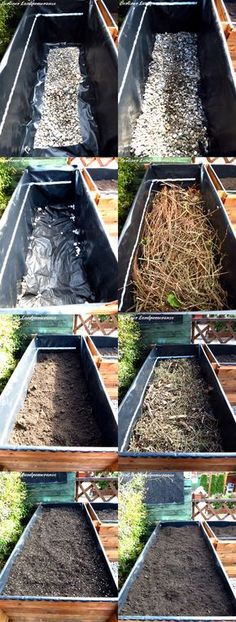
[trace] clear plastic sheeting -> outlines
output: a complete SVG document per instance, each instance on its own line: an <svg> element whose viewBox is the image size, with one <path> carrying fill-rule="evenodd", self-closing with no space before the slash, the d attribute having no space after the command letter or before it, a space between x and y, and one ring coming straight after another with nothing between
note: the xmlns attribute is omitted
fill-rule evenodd
<svg viewBox="0 0 236 622"><path fill-rule="evenodd" d="M0 232L0 307L17 307L23 309L29 307L55 306L62 308L67 305L111 302L117 299L117 262L95 204L92 200L80 172L72 167L57 168L39 167L26 170L15 191L1 221Z"/></svg>

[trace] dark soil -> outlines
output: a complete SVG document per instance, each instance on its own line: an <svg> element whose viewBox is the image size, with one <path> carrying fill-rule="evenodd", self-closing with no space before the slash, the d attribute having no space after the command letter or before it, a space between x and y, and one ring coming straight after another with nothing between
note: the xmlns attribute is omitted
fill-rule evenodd
<svg viewBox="0 0 236 622"><path fill-rule="evenodd" d="M109 597L116 596L104 558L99 550L91 528L87 523L84 514L80 508L60 508L43 508L43 512L33 525L27 538L22 551L17 557L9 576L7 583L4 589L4 594L9 595L91 597Z"/></svg>
<svg viewBox="0 0 236 622"><path fill-rule="evenodd" d="M236 21L236 3L234 2L229 2L225 1L225 4L229 15L232 21Z"/></svg>
<svg viewBox="0 0 236 622"><path fill-rule="evenodd" d="M126 615L175 616L181 615L188 616L216 616L233 615L235 611L220 576L216 570L216 565L201 534L200 529L196 527L170 527L162 528L154 543L148 552L142 569L130 590L125 605L122 610L122 614Z"/></svg>
<svg viewBox="0 0 236 622"><path fill-rule="evenodd" d="M236 355L227 355L221 354L223 355L217 355L216 358L220 363L229 363L236 364Z"/></svg>
<svg viewBox="0 0 236 622"><path fill-rule="evenodd" d="M91 446L102 446L106 443L95 419L94 410L90 397L78 354L74 352L63 351L59 352L40 352L38 358L23 407L20 412L10 439L10 443L24 445Z"/></svg>
<svg viewBox="0 0 236 622"><path fill-rule="evenodd" d="M222 451L222 439L217 420L214 416L210 395L210 389L202 374L201 367L196 359L176 359L165 359L158 363L144 397L141 416L136 422L133 428L130 439L129 450L140 452L175 451L194 452L198 451L207 452Z"/></svg>
<svg viewBox="0 0 236 622"><path fill-rule="evenodd" d="M117 186L118 188L117 180L108 179L105 179L101 180L96 180L95 182L98 189L102 192L117 192Z"/></svg>
<svg viewBox="0 0 236 622"><path fill-rule="evenodd" d="M225 526L221 528L219 527L212 527L212 529L215 534L218 538L229 538L229 540L231 536L234 538L236 538L236 522L235 525L229 525L225 524ZM211 526L211 524L209 521L209 525Z"/></svg>
<svg viewBox="0 0 236 622"><path fill-rule="evenodd" d="M220 178L223 185L226 190L236 190L236 177L231 177L227 178Z"/></svg>
<svg viewBox="0 0 236 622"><path fill-rule="evenodd" d="M108 510L108 508L96 510L96 508L94 508L96 513L98 517L101 521L118 521L118 511L114 509L110 508Z"/></svg>

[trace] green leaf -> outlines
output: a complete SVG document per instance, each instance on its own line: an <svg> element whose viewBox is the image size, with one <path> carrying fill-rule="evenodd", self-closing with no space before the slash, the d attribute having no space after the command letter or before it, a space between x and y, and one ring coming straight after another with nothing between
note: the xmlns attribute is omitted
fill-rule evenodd
<svg viewBox="0 0 236 622"><path fill-rule="evenodd" d="M167 300L168 304L173 308L178 309L181 307L181 303L176 296L175 293L172 292L168 295Z"/></svg>

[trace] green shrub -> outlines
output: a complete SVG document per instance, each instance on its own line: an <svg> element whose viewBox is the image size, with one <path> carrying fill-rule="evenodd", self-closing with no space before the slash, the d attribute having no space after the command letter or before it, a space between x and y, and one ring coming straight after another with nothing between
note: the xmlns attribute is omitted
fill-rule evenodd
<svg viewBox="0 0 236 622"><path fill-rule="evenodd" d="M24 528L24 521L30 509L27 499L26 487L21 480L21 475L18 473L1 473L0 476L0 570L1 570L20 536Z"/></svg>
<svg viewBox="0 0 236 622"><path fill-rule="evenodd" d="M143 177L145 171L144 166L142 162L125 158L119 158L118 177L118 203L119 225L119 231L121 231L135 196Z"/></svg>
<svg viewBox="0 0 236 622"><path fill-rule="evenodd" d="M0 59L2 58L13 36L18 23L23 13L25 8L15 5L9 0L1 0L0 9Z"/></svg>
<svg viewBox="0 0 236 622"><path fill-rule="evenodd" d="M223 473L221 474L213 474L212 476L210 492L210 496L214 496L214 495L218 494L222 495L224 492L224 475Z"/></svg>
<svg viewBox="0 0 236 622"><path fill-rule="evenodd" d="M22 354L27 342L21 328L21 319L17 316L0 315L0 393L1 393L13 371L18 361L18 357Z"/></svg>
<svg viewBox="0 0 236 622"><path fill-rule="evenodd" d="M132 316L121 314L118 318L119 344L119 399L123 399L125 394L132 382L137 372L137 366L142 352L141 339L141 333L139 325L133 318Z"/></svg>
<svg viewBox="0 0 236 622"><path fill-rule="evenodd" d="M202 474L200 477L200 486L202 486L206 492L208 492L209 478L206 474Z"/></svg>
<svg viewBox="0 0 236 622"><path fill-rule="evenodd" d="M0 219L3 214L11 197L16 186L21 176L21 171L14 166L7 160L3 158L0 158Z"/></svg>
<svg viewBox="0 0 236 622"><path fill-rule="evenodd" d="M145 543L148 537L150 529L150 525L148 519L147 507L144 502L145 480L144 475L138 474L133 476L131 481L123 484L119 482L119 587L123 584L131 570Z"/></svg>

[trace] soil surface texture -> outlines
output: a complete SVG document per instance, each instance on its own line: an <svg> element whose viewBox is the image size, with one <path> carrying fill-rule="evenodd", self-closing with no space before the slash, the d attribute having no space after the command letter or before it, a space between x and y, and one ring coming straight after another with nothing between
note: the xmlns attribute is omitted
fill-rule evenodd
<svg viewBox="0 0 236 622"><path fill-rule="evenodd" d="M224 354L220 355L217 355L216 358L220 363L229 363L236 364L236 355Z"/></svg>
<svg viewBox="0 0 236 622"><path fill-rule="evenodd" d="M123 615L132 615L169 616L173 615L194 616L221 616L234 614L233 605L220 576L216 570L216 565L201 534L200 529L196 527L168 527L162 528L154 543L146 555L144 564L140 573L130 590L125 604L122 610Z"/></svg>
<svg viewBox="0 0 236 622"><path fill-rule="evenodd" d="M231 535L234 538L236 538L236 523L233 525L227 526L227 522L224 527L220 528L221 527L212 527L212 529L215 534L218 538L227 538L231 539ZM209 525L211 526L211 524L209 521Z"/></svg>
<svg viewBox="0 0 236 622"><path fill-rule="evenodd" d="M104 558L99 550L91 528L86 521L84 513L79 509L55 507L57 508L44 508L42 513L33 525L23 547L23 549L17 557L14 563L4 590L4 594L8 595L88 597L109 597L116 596Z"/></svg>
<svg viewBox="0 0 236 622"><path fill-rule="evenodd" d="M227 2L226 0L225 4L229 15L232 21L236 21L236 3L234 2Z"/></svg>
<svg viewBox="0 0 236 622"><path fill-rule="evenodd" d="M230 177L228 178L220 178L223 185L226 190L235 190L236 192L236 177Z"/></svg>
<svg viewBox="0 0 236 622"><path fill-rule="evenodd" d="M106 509L108 508L96 510L96 507L95 509L96 513L98 517L101 521L118 521L118 511L114 509Z"/></svg>
<svg viewBox="0 0 236 622"><path fill-rule="evenodd" d="M152 59L149 66L149 72L146 82L140 115L137 120L131 143L131 147L135 156L153 156L156 152L160 157L199 155L208 148L207 124L200 96L201 84L201 78L198 57L198 38L196 34L188 32L179 32L175 33L157 33L152 54Z"/></svg>
<svg viewBox="0 0 236 622"><path fill-rule="evenodd" d="M78 354L74 352L63 351L59 352L39 352L38 359L28 390L24 404L20 412L9 442L15 444L35 445L82 446L102 446L106 443L96 421L93 407Z"/></svg>
<svg viewBox="0 0 236 622"><path fill-rule="evenodd" d="M117 180L108 179L104 179L102 180L96 180L95 182L96 184L98 189L102 192L117 192L118 184L117 185Z"/></svg>
<svg viewBox="0 0 236 622"><path fill-rule="evenodd" d="M156 367L153 376L147 389L144 398L141 417L136 421L131 434L129 450L141 452L170 451L197 452L213 452L222 450L222 440L217 420L214 415L210 399L210 389L202 374L201 367L196 359L167 359L159 362Z"/></svg>

